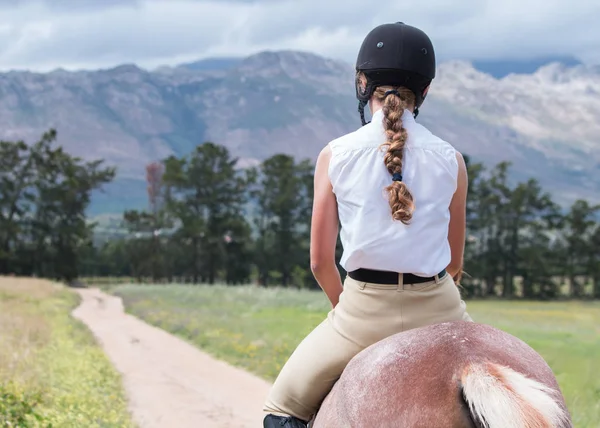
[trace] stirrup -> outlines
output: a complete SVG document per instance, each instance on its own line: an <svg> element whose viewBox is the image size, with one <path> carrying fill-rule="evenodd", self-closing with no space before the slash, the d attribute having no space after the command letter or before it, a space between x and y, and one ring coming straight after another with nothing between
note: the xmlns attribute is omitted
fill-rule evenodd
<svg viewBox="0 0 600 428"><path fill-rule="evenodd" d="M291 416L280 416L269 414L264 418L263 425L264 428L308 428L307 423L295 417Z"/></svg>

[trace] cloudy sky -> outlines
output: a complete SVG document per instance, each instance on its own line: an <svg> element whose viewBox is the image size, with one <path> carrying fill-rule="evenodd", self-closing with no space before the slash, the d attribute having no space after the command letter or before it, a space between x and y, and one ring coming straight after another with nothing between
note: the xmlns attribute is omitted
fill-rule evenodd
<svg viewBox="0 0 600 428"><path fill-rule="evenodd" d="M247 55L265 49L300 49L353 62L361 40L372 27L385 22L402 21L420 27L431 36L439 59L509 59L553 55L571 55L586 63L600 64L600 0L431 0L424 2L397 0L384 1L354 0L27 0L0 0L0 70L21 69L45 71L60 67L71 69L109 67L119 64L133 62L148 68L191 61L206 57Z"/></svg>

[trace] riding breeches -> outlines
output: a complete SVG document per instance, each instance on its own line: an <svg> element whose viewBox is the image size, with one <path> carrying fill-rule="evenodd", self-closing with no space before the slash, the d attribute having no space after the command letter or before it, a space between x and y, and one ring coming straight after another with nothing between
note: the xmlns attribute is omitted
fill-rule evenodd
<svg viewBox="0 0 600 428"><path fill-rule="evenodd" d="M466 310L466 304L461 298L459 291L450 275L446 275L440 279L424 283L391 285L359 282L347 277L338 303L327 316L298 346L283 367L271 389L263 408L265 412L280 415L289 415L308 422L312 418L350 360L363 349L391 335L418 327L455 320L472 321Z"/></svg>

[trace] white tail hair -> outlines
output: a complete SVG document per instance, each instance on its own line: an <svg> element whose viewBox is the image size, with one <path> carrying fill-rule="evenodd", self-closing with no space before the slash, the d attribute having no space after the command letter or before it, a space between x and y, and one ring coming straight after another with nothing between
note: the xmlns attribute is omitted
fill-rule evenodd
<svg viewBox="0 0 600 428"><path fill-rule="evenodd" d="M559 392L525 376L505 366L488 362L471 364L466 367L461 379L464 398L470 410L472 419L486 428L569 428L573 426L567 411L555 400L554 396L560 396Z"/></svg>

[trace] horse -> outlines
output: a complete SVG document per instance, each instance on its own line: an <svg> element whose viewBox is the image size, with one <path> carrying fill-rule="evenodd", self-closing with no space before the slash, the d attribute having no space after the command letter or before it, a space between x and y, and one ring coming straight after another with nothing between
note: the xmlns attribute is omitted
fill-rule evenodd
<svg viewBox="0 0 600 428"><path fill-rule="evenodd" d="M351 360L325 399L308 427L315 428L568 428L572 428L573 424L562 393L552 370L538 353L520 339L489 325L462 320L431 325L396 334L380 341L363 350Z"/></svg>

